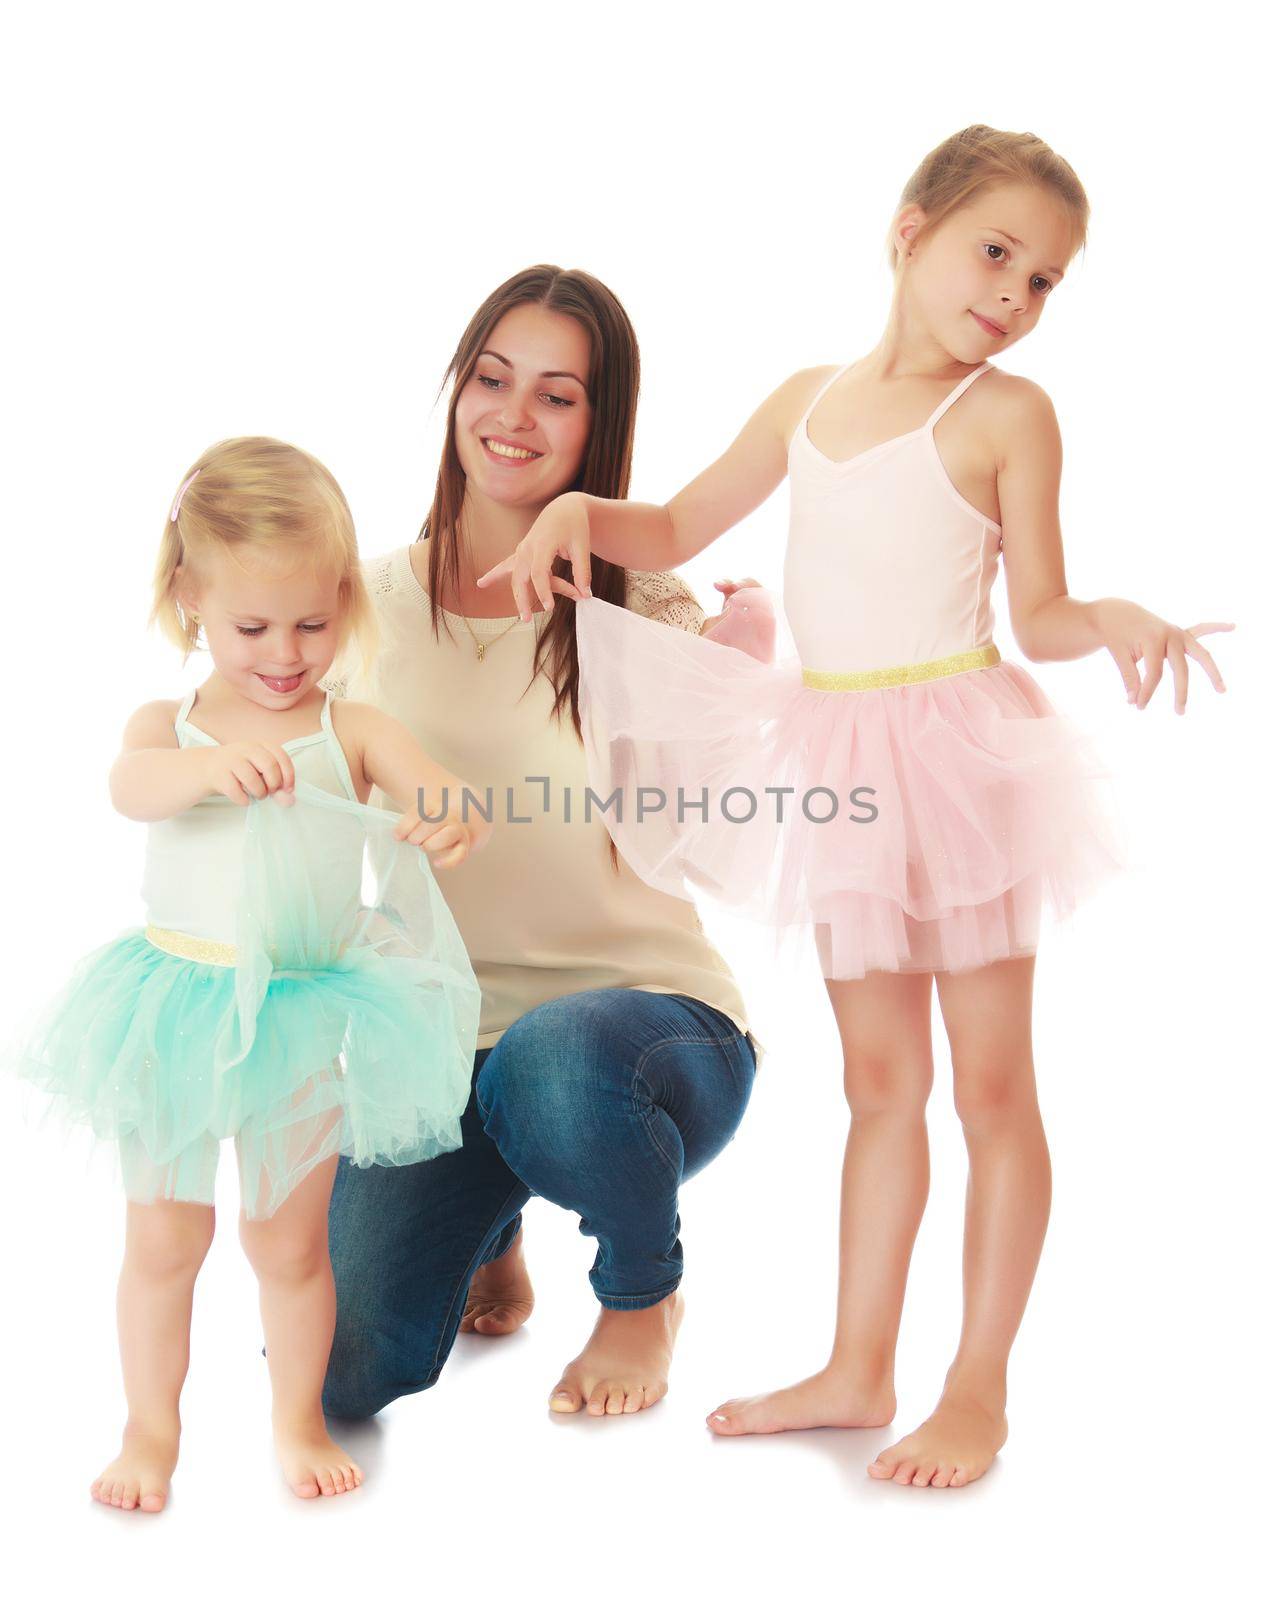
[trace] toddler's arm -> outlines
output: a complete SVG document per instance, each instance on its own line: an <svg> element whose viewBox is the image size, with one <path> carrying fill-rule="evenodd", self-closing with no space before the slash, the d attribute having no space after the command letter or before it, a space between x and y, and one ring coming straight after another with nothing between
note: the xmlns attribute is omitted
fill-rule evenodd
<svg viewBox="0 0 1288 1600"><path fill-rule="evenodd" d="M109 790L114 808L133 820L150 822L175 816L213 793L224 793L241 804L248 804L252 794L289 790L295 776L289 756L278 747L246 743L195 748L179 748L174 730L175 702L154 700L137 709L126 723L121 751L109 772Z"/></svg>
<svg viewBox="0 0 1288 1600"><path fill-rule="evenodd" d="M354 731L365 779L388 796L402 813L394 837L430 847L426 851L435 866L453 865L471 851L485 844L493 829L480 813L481 796L465 816L464 781L429 757L411 733L401 723L374 706L346 700L347 723ZM442 805L446 790L446 817L427 825L421 814L422 795L425 814L435 818ZM450 858L441 858L437 851L451 848ZM458 847L449 845L449 837L458 841ZM439 843L435 830L445 836Z"/></svg>

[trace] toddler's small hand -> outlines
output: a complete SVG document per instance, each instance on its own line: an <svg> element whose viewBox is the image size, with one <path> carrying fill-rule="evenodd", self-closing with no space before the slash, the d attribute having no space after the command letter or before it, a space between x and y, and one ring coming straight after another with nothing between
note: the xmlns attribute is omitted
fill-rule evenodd
<svg viewBox="0 0 1288 1600"><path fill-rule="evenodd" d="M280 805L288 806L294 803L295 772L292 760L282 747L251 742L235 742L214 747L207 752L210 769L210 792L224 795L235 803L244 806L253 798L263 798L271 794Z"/></svg>
<svg viewBox="0 0 1288 1600"><path fill-rule="evenodd" d="M393 838L408 842L423 850L435 871L449 869L459 864L490 835L490 824L470 825L461 820L449 817L442 821L426 822L417 807L402 814L394 828Z"/></svg>

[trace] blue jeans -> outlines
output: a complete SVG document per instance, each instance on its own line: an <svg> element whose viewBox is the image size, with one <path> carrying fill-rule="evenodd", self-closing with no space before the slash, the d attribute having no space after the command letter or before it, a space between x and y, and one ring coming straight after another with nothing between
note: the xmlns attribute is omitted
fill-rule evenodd
<svg viewBox="0 0 1288 1600"><path fill-rule="evenodd" d="M541 1004L509 1026L496 1046L476 1052L473 1094L462 1119L463 1147L414 1166L356 1168L346 1159L339 1162L329 1213L330 1248L337 1289L337 1325L322 1401L329 1415L368 1417L396 1398L434 1385L451 1351L475 1269L505 1252L518 1233L523 1205L533 1193L581 1215L580 1230L600 1243L590 1276L595 1295L609 1309L642 1309L673 1293L682 1274L677 1186L709 1162L733 1136L749 1099L756 1064L750 1041L724 1013L685 995L613 988L576 993Z"/></svg>

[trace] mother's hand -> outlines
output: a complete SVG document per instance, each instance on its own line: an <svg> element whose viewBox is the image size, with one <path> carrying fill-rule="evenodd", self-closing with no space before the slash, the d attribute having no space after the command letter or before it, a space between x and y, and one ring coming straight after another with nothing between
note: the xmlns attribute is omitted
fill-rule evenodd
<svg viewBox="0 0 1288 1600"><path fill-rule="evenodd" d="M576 492L558 496L543 508L513 554L476 579L478 587L485 587L508 574L520 621L530 620L534 589L543 610L553 609L555 592L566 595L575 600L591 596L590 565L590 524L584 496ZM554 562L562 556L571 563L573 580L571 584L551 571Z"/></svg>

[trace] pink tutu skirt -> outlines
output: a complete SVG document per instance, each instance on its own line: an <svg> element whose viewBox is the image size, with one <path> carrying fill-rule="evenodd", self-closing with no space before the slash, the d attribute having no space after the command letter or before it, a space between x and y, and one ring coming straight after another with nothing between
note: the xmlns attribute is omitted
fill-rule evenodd
<svg viewBox="0 0 1288 1600"><path fill-rule="evenodd" d="M654 622L599 599L578 601L579 707L591 790L622 856L645 882L682 898L695 888L729 909L778 929L780 953L790 929L812 929L825 977L850 980L874 971L961 971L1036 952L1043 906L1062 919L1126 860L1108 776L1084 732L1055 710L1030 674L1010 661L921 682L855 690L816 688L803 683L801 662L764 663L720 643Z"/></svg>

